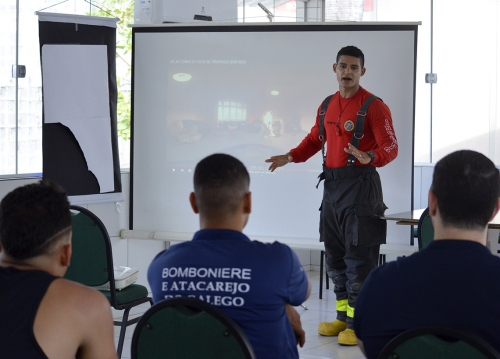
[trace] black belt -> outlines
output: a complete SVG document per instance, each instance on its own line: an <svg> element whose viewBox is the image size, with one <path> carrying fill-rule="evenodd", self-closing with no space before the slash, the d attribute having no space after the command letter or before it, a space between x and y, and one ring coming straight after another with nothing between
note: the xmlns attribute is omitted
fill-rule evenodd
<svg viewBox="0 0 500 359"><path fill-rule="evenodd" d="M332 168L327 168L325 167L324 171L325 175L325 179L330 180L348 179L352 179L357 178L365 174L372 173L376 171L375 167L371 166L346 166L348 167Z"/></svg>

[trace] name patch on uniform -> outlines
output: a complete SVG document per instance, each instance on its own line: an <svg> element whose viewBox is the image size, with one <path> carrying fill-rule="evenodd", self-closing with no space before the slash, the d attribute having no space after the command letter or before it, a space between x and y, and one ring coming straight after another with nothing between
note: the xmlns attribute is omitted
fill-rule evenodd
<svg viewBox="0 0 500 359"><path fill-rule="evenodd" d="M354 122L351 120L347 120L344 124L344 128L345 130L351 132L349 131L353 131L354 127Z"/></svg>

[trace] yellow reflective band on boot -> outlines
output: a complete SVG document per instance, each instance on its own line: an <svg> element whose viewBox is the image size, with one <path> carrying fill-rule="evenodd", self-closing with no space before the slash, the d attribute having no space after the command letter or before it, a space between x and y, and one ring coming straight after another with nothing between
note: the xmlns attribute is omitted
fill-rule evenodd
<svg viewBox="0 0 500 359"><path fill-rule="evenodd" d="M347 316L351 318L354 318L354 314L355 308L351 307L348 304L347 306Z"/></svg>
<svg viewBox="0 0 500 359"><path fill-rule="evenodd" d="M339 311L343 311L343 312L347 311L348 305L348 300L346 299L342 300L337 300L336 303L336 310Z"/></svg>

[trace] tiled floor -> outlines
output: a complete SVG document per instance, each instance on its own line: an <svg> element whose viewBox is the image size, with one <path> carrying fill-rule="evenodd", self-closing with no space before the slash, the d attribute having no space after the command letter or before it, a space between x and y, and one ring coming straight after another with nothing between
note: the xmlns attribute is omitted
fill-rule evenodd
<svg viewBox="0 0 500 359"><path fill-rule="evenodd" d="M319 291L319 272L312 271L307 273L312 283L312 289L310 297L304 304L307 309L298 306L297 309L300 314L303 327L306 332L306 342L303 348L299 348L299 354L301 359L362 359L364 358L358 346L350 347L338 346L336 337L324 337L317 334L317 328L320 321L333 321L335 318L335 297L331 289L323 293L323 300L318 299ZM129 359L131 339L135 325L127 328L122 356L123 359ZM141 315L149 306L146 304L133 311L134 315ZM119 328L115 326L115 343L118 343Z"/></svg>
<svg viewBox="0 0 500 359"><path fill-rule="evenodd" d="M335 296L333 293L331 284L329 290L323 289L323 299L319 299L319 272L312 271L307 273L312 283L312 289L310 297L304 304L307 310L299 307L297 309L301 316L302 325L306 333L306 342L303 348L299 348L299 355L301 359L363 359L364 357L358 346L351 347L339 346L337 342L337 337L324 337L317 334L317 330L318 324L322 321L334 321L336 316L335 305Z"/></svg>

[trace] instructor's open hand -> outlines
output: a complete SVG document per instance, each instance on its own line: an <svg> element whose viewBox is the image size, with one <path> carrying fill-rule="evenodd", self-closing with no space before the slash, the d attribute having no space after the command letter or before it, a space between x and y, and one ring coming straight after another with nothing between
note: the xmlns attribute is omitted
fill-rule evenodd
<svg viewBox="0 0 500 359"><path fill-rule="evenodd" d="M351 154L362 164L366 164L370 163L371 159L369 155L365 152L359 150L351 144L349 143L347 148L344 148L344 151L349 154Z"/></svg>
<svg viewBox="0 0 500 359"><path fill-rule="evenodd" d="M292 161L291 155L289 154L284 154L286 155L281 155L273 156L268 159L265 160L265 162L270 163L272 163L271 164L268 169L272 172L277 168L285 165Z"/></svg>

